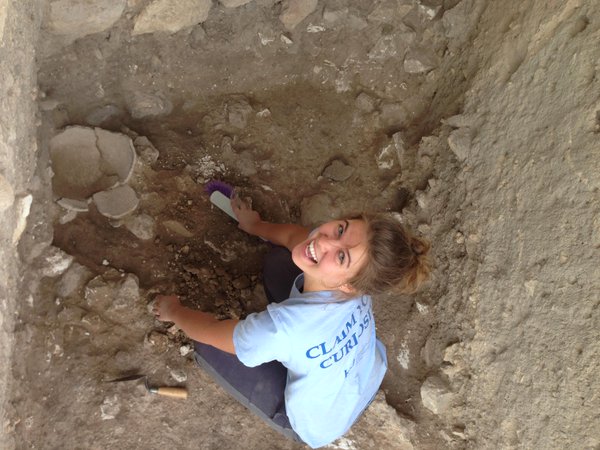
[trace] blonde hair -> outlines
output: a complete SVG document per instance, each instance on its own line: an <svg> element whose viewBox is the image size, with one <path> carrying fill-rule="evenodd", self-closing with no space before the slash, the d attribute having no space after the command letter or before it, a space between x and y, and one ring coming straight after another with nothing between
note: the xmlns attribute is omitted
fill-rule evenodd
<svg viewBox="0 0 600 450"><path fill-rule="evenodd" d="M365 264L353 278L347 281L357 293L373 295L391 291L402 293L414 293L429 277L431 270L431 266L428 254L430 247L429 242L416 236L394 218L386 214L373 214L363 213L350 218L356 220L363 220L367 226L367 259Z"/></svg>

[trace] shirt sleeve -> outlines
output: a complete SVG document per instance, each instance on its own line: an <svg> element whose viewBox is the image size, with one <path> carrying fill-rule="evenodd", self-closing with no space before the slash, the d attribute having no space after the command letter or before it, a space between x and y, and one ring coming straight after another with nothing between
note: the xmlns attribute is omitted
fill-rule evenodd
<svg viewBox="0 0 600 450"><path fill-rule="evenodd" d="M264 363L276 360L283 362L287 361L290 352L289 339L282 327L277 325L276 321L277 315L277 311L269 305L268 309L262 312L250 314L246 319L239 322L234 329L233 338L236 354L239 360L245 365L250 367L254 367Z"/></svg>

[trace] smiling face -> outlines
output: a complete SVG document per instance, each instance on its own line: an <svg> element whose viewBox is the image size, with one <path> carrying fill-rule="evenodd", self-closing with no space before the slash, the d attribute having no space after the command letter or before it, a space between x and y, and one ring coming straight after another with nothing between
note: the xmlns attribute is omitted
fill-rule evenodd
<svg viewBox="0 0 600 450"><path fill-rule="evenodd" d="M292 254L293 262L304 272L304 291L337 290L349 293L353 291L352 287L348 284L348 280L352 279L364 265L367 252L367 224L361 220L339 220L324 223L308 239L294 247Z"/></svg>

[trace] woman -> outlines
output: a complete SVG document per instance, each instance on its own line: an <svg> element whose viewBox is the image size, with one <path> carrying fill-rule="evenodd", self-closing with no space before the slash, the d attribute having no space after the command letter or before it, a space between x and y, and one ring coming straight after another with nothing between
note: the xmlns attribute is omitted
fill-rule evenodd
<svg viewBox="0 0 600 450"><path fill-rule="evenodd" d="M242 230L265 239L276 245L266 258L264 273L265 290L270 303L265 311L249 315L245 320L217 320L213 315L183 307L176 296L158 296L153 310L159 320L175 322L196 344L196 361L242 403L283 434L316 448L328 444L345 433L373 399L383 379L387 365L384 345L376 339L370 295L393 290L406 293L414 291L429 275L428 244L410 233L394 219L385 215L364 215L327 222L311 232L306 228L291 224L274 224L262 221L258 213L235 198L231 203Z"/></svg>

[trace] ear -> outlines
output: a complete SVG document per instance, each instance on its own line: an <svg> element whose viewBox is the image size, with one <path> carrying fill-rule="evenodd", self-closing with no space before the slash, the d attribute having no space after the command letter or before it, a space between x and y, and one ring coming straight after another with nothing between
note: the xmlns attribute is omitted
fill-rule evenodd
<svg viewBox="0 0 600 450"><path fill-rule="evenodd" d="M344 283L346 284L339 285L337 289L347 294L355 294L356 292L356 291L353 286L348 283Z"/></svg>

